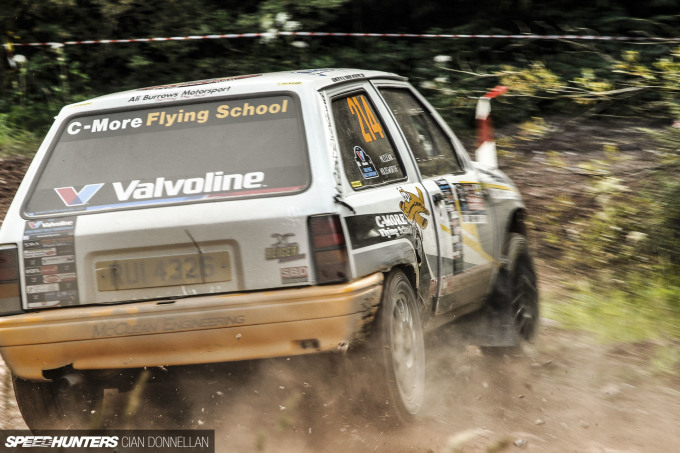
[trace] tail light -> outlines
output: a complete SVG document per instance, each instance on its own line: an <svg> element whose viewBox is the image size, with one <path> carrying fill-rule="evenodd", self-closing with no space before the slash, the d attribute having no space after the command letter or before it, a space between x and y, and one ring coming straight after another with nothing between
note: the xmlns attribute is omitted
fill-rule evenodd
<svg viewBox="0 0 680 453"><path fill-rule="evenodd" d="M310 217L308 221L313 259L316 271L317 282L320 284L347 281L349 277L349 267L346 243L339 216L335 215L318 216Z"/></svg>
<svg viewBox="0 0 680 453"><path fill-rule="evenodd" d="M0 248L0 316L22 312L20 292L19 269L18 252L15 246L10 248Z"/></svg>

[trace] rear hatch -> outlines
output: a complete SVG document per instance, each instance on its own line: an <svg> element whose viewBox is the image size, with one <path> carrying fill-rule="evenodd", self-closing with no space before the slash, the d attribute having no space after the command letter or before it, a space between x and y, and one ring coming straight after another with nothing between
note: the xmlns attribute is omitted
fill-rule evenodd
<svg viewBox="0 0 680 453"><path fill-rule="evenodd" d="M212 99L207 102L158 105L133 109L101 111L66 119L42 166L23 208L26 219L23 252L28 308L122 302L311 284L306 218L324 205L309 190L311 174L299 98L291 93L276 93L260 97Z"/></svg>

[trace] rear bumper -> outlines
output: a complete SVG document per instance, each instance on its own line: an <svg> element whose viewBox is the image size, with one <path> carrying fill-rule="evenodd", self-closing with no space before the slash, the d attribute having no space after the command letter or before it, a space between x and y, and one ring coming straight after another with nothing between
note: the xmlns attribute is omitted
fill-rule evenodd
<svg viewBox="0 0 680 453"><path fill-rule="evenodd" d="M294 355L335 350L341 345L356 341L374 316L380 301L383 278L382 274L375 274L347 284L260 292L195 297L177 300L134 303L122 305L54 309L40 312L0 318L0 353L14 374L22 378L44 380L43 371L71 365L76 369L108 369L212 363Z"/></svg>

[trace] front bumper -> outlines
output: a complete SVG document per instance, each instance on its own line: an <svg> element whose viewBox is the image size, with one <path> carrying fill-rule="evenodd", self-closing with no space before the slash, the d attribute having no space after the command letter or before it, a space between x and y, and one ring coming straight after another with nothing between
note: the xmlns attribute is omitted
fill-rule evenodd
<svg viewBox="0 0 680 453"><path fill-rule="evenodd" d="M333 350L358 339L377 311L382 291L383 275L378 273L346 284L260 292L191 297L184 299L134 303L122 305L63 308L0 318L0 353L14 374L25 379L45 380L43 371L71 365L76 369L109 369L213 363L294 355Z"/></svg>

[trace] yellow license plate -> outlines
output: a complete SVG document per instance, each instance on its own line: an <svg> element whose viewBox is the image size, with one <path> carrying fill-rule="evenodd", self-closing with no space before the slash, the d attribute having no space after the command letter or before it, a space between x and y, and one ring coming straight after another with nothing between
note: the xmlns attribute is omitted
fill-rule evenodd
<svg viewBox="0 0 680 453"><path fill-rule="evenodd" d="M229 252L223 251L199 254L191 254L124 260L102 261L95 264L99 291L113 291L127 289L133 289L220 282L231 281L231 262Z"/></svg>

